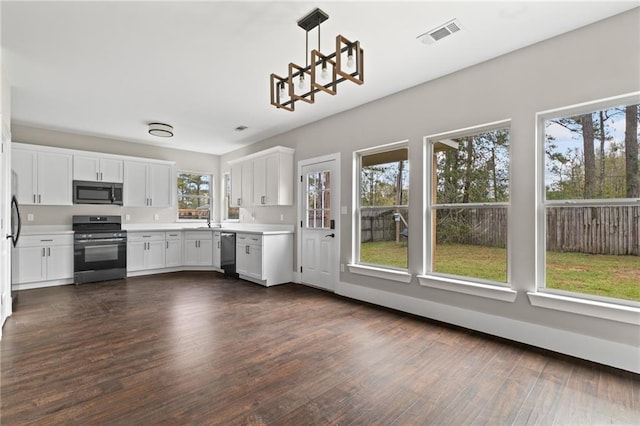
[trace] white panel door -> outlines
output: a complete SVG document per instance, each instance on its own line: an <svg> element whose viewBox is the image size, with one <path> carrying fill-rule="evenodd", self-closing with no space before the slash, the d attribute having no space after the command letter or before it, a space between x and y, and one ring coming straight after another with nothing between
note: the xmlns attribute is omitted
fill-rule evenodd
<svg viewBox="0 0 640 426"><path fill-rule="evenodd" d="M329 290L335 291L338 271L338 244L337 231L338 207L339 201L337 196L338 192L333 186L337 179L337 171L336 160L328 160L322 162L306 164L301 167L301 195L300 199L302 216L301 241L301 282Z"/></svg>

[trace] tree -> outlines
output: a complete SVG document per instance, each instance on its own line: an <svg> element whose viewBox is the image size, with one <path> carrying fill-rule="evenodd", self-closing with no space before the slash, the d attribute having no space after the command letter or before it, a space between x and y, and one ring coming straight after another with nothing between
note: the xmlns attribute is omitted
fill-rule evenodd
<svg viewBox="0 0 640 426"><path fill-rule="evenodd" d="M640 198L640 188L638 142L638 105L628 105L625 110L625 138L624 142L625 150L625 166L626 188L626 196L630 198Z"/></svg>
<svg viewBox="0 0 640 426"><path fill-rule="evenodd" d="M585 114L579 117L582 131L583 143L584 161L585 171L584 198L587 199L595 198L597 193L596 168L596 162L594 150L594 132L593 119L591 114Z"/></svg>

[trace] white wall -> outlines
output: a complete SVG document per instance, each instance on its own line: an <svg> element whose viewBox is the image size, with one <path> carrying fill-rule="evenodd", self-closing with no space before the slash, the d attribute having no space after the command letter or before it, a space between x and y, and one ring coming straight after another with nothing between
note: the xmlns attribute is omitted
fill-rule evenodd
<svg viewBox="0 0 640 426"><path fill-rule="evenodd" d="M147 145L128 143L124 141L63 132L18 125L14 123L12 127L12 141L32 144L90 151L172 161L176 162L176 169L213 174L215 187L219 187L219 156ZM71 215L86 214L105 214L122 215L129 214L131 218L130 223L150 223L155 222L154 215L159 214L159 222L175 222L177 215L177 208L155 208L141 207L137 208L117 206L87 205L76 205L72 206L22 206L23 215L33 214L34 221L24 223L28 225L71 225ZM214 222L219 216L219 208L215 208L213 218ZM219 199L214 202L219 205Z"/></svg>
<svg viewBox="0 0 640 426"><path fill-rule="evenodd" d="M469 68L335 116L302 127L222 157L221 168L227 170L227 160L275 145L289 146L296 149L296 161L336 152L341 154L341 204L351 211L353 150L409 139L411 165L409 226L413 235L422 235L423 175L422 149L424 136L506 119L511 119L511 219L512 226L511 286L519 293L514 303L510 303L420 286L414 275L422 273L422 241L418 237L409 239L409 270L415 277L409 285L344 272L340 274L339 293L548 348L640 372L640 326L536 307L529 303L526 292L535 290L535 242L536 183L535 116L537 112L628 93L640 90L640 39L638 31L640 7L628 12ZM352 219L350 215L340 215L340 263L351 263ZM264 221L272 220L281 211L274 209ZM606 52L601 61L593 52Z"/></svg>

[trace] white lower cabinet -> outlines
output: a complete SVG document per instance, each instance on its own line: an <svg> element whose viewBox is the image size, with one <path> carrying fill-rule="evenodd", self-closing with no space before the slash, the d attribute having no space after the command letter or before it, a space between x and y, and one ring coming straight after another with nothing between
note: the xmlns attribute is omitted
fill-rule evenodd
<svg viewBox="0 0 640 426"><path fill-rule="evenodd" d="M213 262L213 237L211 231L184 231L184 256L183 265L188 266L212 266Z"/></svg>
<svg viewBox="0 0 640 426"><path fill-rule="evenodd" d="M43 281L68 280L73 278L73 234L65 235L54 234L48 235L28 236L24 235L20 238L13 261L13 284L23 284Z"/></svg>
<svg viewBox="0 0 640 426"><path fill-rule="evenodd" d="M288 283L293 279L293 234L263 234L236 233L236 271L241 278L267 286Z"/></svg>
<svg viewBox="0 0 640 426"><path fill-rule="evenodd" d="M178 267L182 265L182 231L174 231L170 232L165 232L165 267Z"/></svg>
<svg viewBox="0 0 640 426"><path fill-rule="evenodd" d="M213 246L212 250L213 254L212 259L212 266L216 268L221 268L221 233L216 231L217 232L213 232Z"/></svg>
<svg viewBox="0 0 640 426"><path fill-rule="evenodd" d="M165 237L164 232L128 232L127 255L127 271L131 272L154 269L160 269L165 267Z"/></svg>

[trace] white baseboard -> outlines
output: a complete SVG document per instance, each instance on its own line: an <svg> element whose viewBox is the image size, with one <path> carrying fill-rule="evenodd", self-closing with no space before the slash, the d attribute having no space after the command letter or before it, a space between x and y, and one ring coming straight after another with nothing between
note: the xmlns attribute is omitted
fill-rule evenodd
<svg viewBox="0 0 640 426"><path fill-rule="evenodd" d="M40 288L50 287L71 284L73 284L73 278L68 279L54 280L46 281L42 281L30 283L13 284L14 289L19 290L26 290Z"/></svg>
<svg viewBox="0 0 640 426"><path fill-rule="evenodd" d="M421 299L343 282L339 282L336 293L340 295L451 324L553 351L603 364L640 374L640 348L629 345L577 333L508 318L465 309Z"/></svg>

